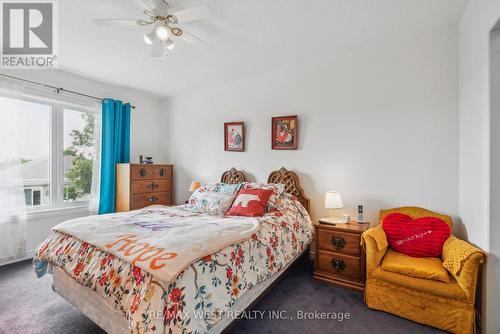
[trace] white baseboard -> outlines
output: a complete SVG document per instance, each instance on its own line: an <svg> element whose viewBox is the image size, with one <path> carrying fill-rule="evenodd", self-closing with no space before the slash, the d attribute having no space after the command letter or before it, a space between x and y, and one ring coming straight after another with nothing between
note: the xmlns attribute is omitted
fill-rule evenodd
<svg viewBox="0 0 500 334"><path fill-rule="evenodd" d="M34 258L35 250L30 250L32 251L27 252L25 256L18 258L11 259L6 261L0 262L0 267L6 265L22 261Z"/></svg>

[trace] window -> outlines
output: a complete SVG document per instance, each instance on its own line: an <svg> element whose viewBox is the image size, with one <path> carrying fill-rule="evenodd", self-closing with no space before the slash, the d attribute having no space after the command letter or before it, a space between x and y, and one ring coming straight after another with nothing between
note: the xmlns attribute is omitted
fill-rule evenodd
<svg viewBox="0 0 500 334"><path fill-rule="evenodd" d="M29 210L65 206L80 205L91 200L91 190L94 172L93 168L98 148L95 141L96 108L65 101L57 101L36 96L23 97L20 121L21 133L21 158L19 165L24 191L25 202Z"/></svg>
<svg viewBox="0 0 500 334"><path fill-rule="evenodd" d="M25 196L25 201L27 206L31 206L33 202L33 193L32 189L25 188L24 190Z"/></svg>
<svg viewBox="0 0 500 334"><path fill-rule="evenodd" d="M33 206L36 206L41 205L41 191L39 190L35 191L33 191Z"/></svg>
<svg viewBox="0 0 500 334"><path fill-rule="evenodd" d="M63 127L64 143L63 147L64 191L64 202L74 201L89 200L91 195L93 161L94 157L95 147L94 129L95 127L95 115L92 113L68 109L64 109L64 123Z"/></svg>
<svg viewBox="0 0 500 334"><path fill-rule="evenodd" d="M20 120L21 124L21 162L20 171L25 192L26 204L28 207L34 206L51 205L50 190L50 156L51 138L50 134L51 112L52 108L51 105L29 101L22 101L22 110ZM37 202L34 201L35 195L35 189L38 189L37 198ZM42 197L40 189L47 195Z"/></svg>

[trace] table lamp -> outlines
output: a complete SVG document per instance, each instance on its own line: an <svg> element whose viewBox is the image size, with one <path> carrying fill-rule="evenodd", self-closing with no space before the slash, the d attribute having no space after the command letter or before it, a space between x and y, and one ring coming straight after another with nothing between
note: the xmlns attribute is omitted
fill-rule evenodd
<svg viewBox="0 0 500 334"><path fill-rule="evenodd" d="M327 223L342 223L342 221L336 217L335 218L334 211L334 210L338 209L342 209L344 206L339 192L337 191L327 191L325 195L325 208L331 210L331 217L321 219L321 221L323 221Z"/></svg>
<svg viewBox="0 0 500 334"><path fill-rule="evenodd" d="M201 187L201 182L199 181L192 181L189 188L189 192L193 192L197 190L197 189Z"/></svg>

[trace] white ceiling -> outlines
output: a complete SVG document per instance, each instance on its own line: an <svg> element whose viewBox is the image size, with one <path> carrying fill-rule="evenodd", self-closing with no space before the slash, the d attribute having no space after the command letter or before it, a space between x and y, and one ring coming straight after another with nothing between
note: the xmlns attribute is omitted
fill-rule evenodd
<svg viewBox="0 0 500 334"><path fill-rule="evenodd" d="M150 57L150 48L143 43L142 35L148 28L132 27L98 26L91 23L89 18L141 18L141 9L136 0L59 0L59 62L61 69L106 82L140 89L169 97L208 85L275 70L291 64L306 64L321 59L326 61L339 52L354 52L359 45L375 43L379 40L392 39L396 42L404 40L406 36L414 36L420 32L457 24L468 0L226 0L170 0L172 8L185 8L204 3L211 8L215 16L214 20L189 23L181 26L215 46L209 50L198 49L179 41L172 53L162 61Z"/></svg>

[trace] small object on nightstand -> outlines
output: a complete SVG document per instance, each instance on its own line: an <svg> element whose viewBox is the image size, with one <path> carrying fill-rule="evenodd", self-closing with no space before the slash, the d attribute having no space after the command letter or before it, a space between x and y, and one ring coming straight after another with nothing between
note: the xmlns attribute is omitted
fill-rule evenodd
<svg viewBox="0 0 500 334"><path fill-rule="evenodd" d="M316 238L315 249L315 269L313 278L340 286L364 291L365 273L365 255L360 243L362 233L369 228L369 224L358 224L354 222L345 224L332 225L326 224L321 222L315 226L315 234Z"/></svg>
<svg viewBox="0 0 500 334"><path fill-rule="evenodd" d="M364 212L363 205L358 205L358 223L365 223L364 220Z"/></svg>
<svg viewBox="0 0 500 334"><path fill-rule="evenodd" d="M342 214L340 217L341 222L345 224L350 223L351 221L351 220L350 216L346 214Z"/></svg>

